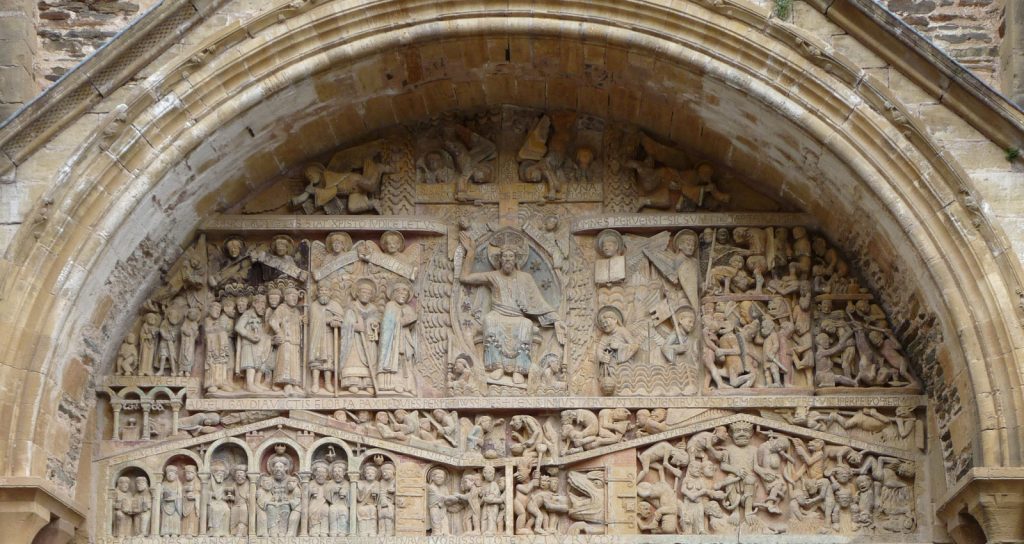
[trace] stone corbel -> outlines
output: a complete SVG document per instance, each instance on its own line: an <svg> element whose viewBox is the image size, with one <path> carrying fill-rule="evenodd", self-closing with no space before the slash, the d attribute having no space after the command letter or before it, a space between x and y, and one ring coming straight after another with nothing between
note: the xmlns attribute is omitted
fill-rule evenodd
<svg viewBox="0 0 1024 544"><path fill-rule="evenodd" d="M58 544L64 544L71 541L75 533L75 528L81 526L85 519L81 509L70 504L49 489L50 483L32 478L12 478L0 481L0 529L11 529L4 532L3 542L13 544L28 544L34 542L44 542Z"/></svg>
<svg viewBox="0 0 1024 544"><path fill-rule="evenodd" d="M939 517L945 521L947 530L957 544L973 544L977 542L985 542L997 544L1024 543L1024 467L979 467L971 470L943 500L938 510ZM984 534L978 535L978 525Z"/></svg>

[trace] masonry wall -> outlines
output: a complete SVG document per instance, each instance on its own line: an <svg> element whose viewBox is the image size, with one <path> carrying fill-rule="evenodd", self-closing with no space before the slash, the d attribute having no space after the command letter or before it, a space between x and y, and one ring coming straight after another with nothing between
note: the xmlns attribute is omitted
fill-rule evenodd
<svg viewBox="0 0 1024 544"><path fill-rule="evenodd" d="M915 30L928 38L941 49L981 78L995 87L1000 89L1000 45L1006 33L1005 21L1006 3L1020 0L880 0L880 2Z"/></svg>

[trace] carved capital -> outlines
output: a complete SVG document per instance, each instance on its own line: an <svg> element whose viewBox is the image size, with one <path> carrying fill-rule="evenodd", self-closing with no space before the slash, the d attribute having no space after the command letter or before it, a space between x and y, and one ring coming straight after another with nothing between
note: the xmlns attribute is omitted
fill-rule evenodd
<svg viewBox="0 0 1024 544"><path fill-rule="evenodd" d="M1024 543L1024 467L981 467L972 469L968 474L947 497L938 511L941 518L945 520L948 531L958 544L972 544L976 542L1003 543ZM983 535L978 535L977 526L983 531Z"/></svg>

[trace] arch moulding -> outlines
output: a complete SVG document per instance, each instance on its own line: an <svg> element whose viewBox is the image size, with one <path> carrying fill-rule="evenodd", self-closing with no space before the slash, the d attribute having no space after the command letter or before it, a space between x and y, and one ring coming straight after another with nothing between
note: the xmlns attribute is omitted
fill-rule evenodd
<svg viewBox="0 0 1024 544"><path fill-rule="evenodd" d="M567 111L641 140L680 151L693 164L704 162L772 204L771 211L799 212L847 257L887 316L920 381L927 473L917 484L930 499L915 534L921 539L940 537L921 527L932 521L966 543L970 516L994 542L1024 538L1007 513L1021 511L1024 456L1021 378L1024 364L1020 318L1021 265L1002 232L980 208L970 179L885 85L819 39L742 0L674 1L596 0L578 3L392 0L361 2L323 0L276 3L254 18L217 26L220 3L166 2L108 47L0 129L0 144L15 187L29 176L46 177L37 204L0 261L0 383L7 384L0 399L2 490L43 492L65 509L49 513L66 520L104 515L85 507L107 483L102 472L115 454L98 443L108 424L95 408L93 390L114 368L123 337L136 329L136 316L201 233L215 243L211 220L240 212L257 196L300 176L306 165L368 141L420 135L425 127L518 111L552 115ZM976 118L1002 118L994 141L1019 136L1020 119L975 97ZM124 49L180 39L180 49L156 58ZM508 227L517 219L504 203L495 208L495 220ZM274 432L244 420L255 434ZM323 424L314 413L304 425ZM136 82L113 74L136 73ZM459 235L448 231L454 252Z"/></svg>

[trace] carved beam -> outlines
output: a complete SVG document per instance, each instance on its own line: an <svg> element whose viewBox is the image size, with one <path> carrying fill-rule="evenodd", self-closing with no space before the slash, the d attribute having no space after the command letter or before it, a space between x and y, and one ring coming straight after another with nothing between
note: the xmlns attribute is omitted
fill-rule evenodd
<svg viewBox="0 0 1024 544"><path fill-rule="evenodd" d="M229 232L245 231L256 232L280 232L284 231L303 232L357 231L379 232L393 230L434 234L447 234L448 226L443 221L426 219L415 217L389 216L333 216L285 215L217 215L206 220L200 225L200 230L206 232L224 231Z"/></svg>
<svg viewBox="0 0 1024 544"><path fill-rule="evenodd" d="M573 221L570 228L573 234L580 234L594 232L606 229L623 229L637 231L677 228L762 226L783 227L813 227L817 222L811 215L797 213L780 213L736 212L723 213L707 212L672 214L606 214L582 217Z"/></svg>

